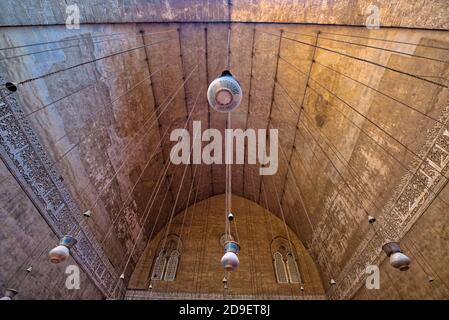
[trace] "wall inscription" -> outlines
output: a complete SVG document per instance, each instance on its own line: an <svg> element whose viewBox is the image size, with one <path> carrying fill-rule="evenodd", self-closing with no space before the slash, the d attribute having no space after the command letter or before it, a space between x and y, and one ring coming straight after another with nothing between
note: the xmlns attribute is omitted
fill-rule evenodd
<svg viewBox="0 0 449 320"><path fill-rule="evenodd" d="M366 276L365 271L366 266L370 264L380 264L386 257L381 248L384 243L389 240L400 240L436 198L438 194L448 182L449 168L449 131L447 126L449 118L449 101L439 120L434 127L427 132L427 141L418 154L420 159L415 160L411 167L416 169L405 174L392 196L383 209L382 215L378 219L377 223L378 233L370 232L366 236L336 279L337 285L331 287L327 293L330 299L349 299L355 294L362 284Z"/></svg>
<svg viewBox="0 0 449 320"><path fill-rule="evenodd" d="M97 242L94 236L85 224L80 224L83 218L81 210L71 196L61 179L57 169L53 164L43 147L37 135L18 104L14 94L10 95L4 91L0 91L0 155L5 164L25 191L50 227L58 237L68 234L73 235L77 238L78 242L72 250L72 256L102 293L107 297L113 291L119 277ZM0 83L5 83L3 79L0 75Z"/></svg>

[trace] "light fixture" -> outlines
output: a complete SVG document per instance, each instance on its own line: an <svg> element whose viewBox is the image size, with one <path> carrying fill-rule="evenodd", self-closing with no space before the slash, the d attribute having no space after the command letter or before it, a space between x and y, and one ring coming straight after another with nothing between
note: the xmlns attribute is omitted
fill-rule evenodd
<svg viewBox="0 0 449 320"><path fill-rule="evenodd" d="M120 276L120 279L123 280L125 279L125 274L122 273Z"/></svg>
<svg viewBox="0 0 449 320"><path fill-rule="evenodd" d="M224 269L224 270L229 272L234 271L238 268L239 264L239 260L237 255L235 253L231 252L228 252L224 254L221 260L221 263Z"/></svg>
<svg viewBox="0 0 449 320"><path fill-rule="evenodd" d="M240 105L242 98L242 90L239 83L233 76L229 70L224 70L220 76L211 82L208 88L207 95L208 101L210 106L215 110L219 112L231 112Z"/></svg>
<svg viewBox="0 0 449 320"><path fill-rule="evenodd" d="M400 246L398 242L389 242L381 246L383 250L390 259L390 263L393 267L398 269L401 271L405 271L409 269L409 266L411 262L411 260L409 257L402 253Z"/></svg>
<svg viewBox="0 0 449 320"><path fill-rule="evenodd" d="M227 241L224 245L224 249L225 253L221 260L221 263L225 271L235 271L239 265L239 260L237 255L240 251L240 247L238 243L234 241Z"/></svg>
<svg viewBox="0 0 449 320"><path fill-rule="evenodd" d="M73 237L69 235L64 235L66 236L62 237L60 241L58 246L52 249L49 253L50 261L53 263L59 263L65 261L70 255L70 248L71 248L76 244L77 240Z"/></svg>
<svg viewBox="0 0 449 320"><path fill-rule="evenodd" d="M30 273L31 272L33 268L30 266L30 267L26 269L26 272Z"/></svg>
<svg viewBox="0 0 449 320"><path fill-rule="evenodd" d="M84 216L86 217L90 217L91 215L91 210L88 210L84 212L83 215Z"/></svg>
<svg viewBox="0 0 449 320"><path fill-rule="evenodd" d="M373 224L376 220L377 219L372 216L368 216L368 220L369 224Z"/></svg>
<svg viewBox="0 0 449 320"><path fill-rule="evenodd" d="M9 82L5 83L5 85L6 89L10 91L11 92L16 92L17 90L17 86L18 84L14 82Z"/></svg>
<svg viewBox="0 0 449 320"><path fill-rule="evenodd" d="M18 291L14 289L10 288L7 288L5 291L5 295L1 298L0 299L1 300L12 300L12 298L18 294Z"/></svg>
<svg viewBox="0 0 449 320"><path fill-rule="evenodd" d="M234 220L234 216L233 213L229 212L231 213L229 213L227 219L228 217L228 221L233 221Z"/></svg>
<svg viewBox="0 0 449 320"><path fill-rule="evenodd" d="M335 280L331 278L330 281L330 285L336 285L336 281Z"/></svg>
<svg viewBox="0 0 449 320"><path fill-rule="evenodd" d="M302 291L304 291L304 288L301 284L300 289Z"/></svg>

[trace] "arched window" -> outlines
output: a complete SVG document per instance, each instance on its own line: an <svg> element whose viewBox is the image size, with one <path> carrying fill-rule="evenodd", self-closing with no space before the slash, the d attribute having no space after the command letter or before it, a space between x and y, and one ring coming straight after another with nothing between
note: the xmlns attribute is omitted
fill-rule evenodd
<svg viewBox="0 0 449 320"><path fill-rule="evenodd" d="M288 240L281 236L279 236L274 238L271 244L271 251L273 255L273 260L277 283L302 283L301 276L298 265L296 257L296 251L294 245Z"/></svg>
<svg viewBox="0 0 449 320"><path fill-rule="evenodd" d="M288 283L287 272L283 258L281 253L279 252L275 252L273 256L274 262L275 271L278 284L279 283Z"/></svg>
<svg viewBox="0 0 449 320"><path fill-rule="evenodd" d="M165 281L174 281L176 276L177 266L178 268L179 256L179 252L175 250L171 252L167 265L167 266L164 278Z"/></svg>
<svg viewBox="0 0 449 320"><path fill-rule="evenodd" d="M153 280L175 281L179 260L181 255L182 245L181 241L178 236L174 234L170 234L167 238L163 239L160 244L159 253L155 260L151 277L152 281Z"/></svg>
<svg viewBox="0 0 449 320"><path fill-rule="evenodd" d="M290 283L301 283L301 279L300 274L296 260L293 256L292 254L288 254L287 257L287 268L289 276Z"/></svg>
<svg viewBox="0 0 449 320"><path fill-rule="evenodd" d="M166 259L165 254L162 249L157 257L153 268L152 277L150 277L154 280L162 280L165 269L166 263Z"/></svg>

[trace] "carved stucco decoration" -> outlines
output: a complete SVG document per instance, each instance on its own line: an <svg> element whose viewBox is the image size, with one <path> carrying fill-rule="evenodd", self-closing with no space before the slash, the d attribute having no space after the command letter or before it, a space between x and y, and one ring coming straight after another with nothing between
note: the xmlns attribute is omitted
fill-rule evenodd
<svg viewBox="0 0 449 320"><path fill-rule="evenodd" d="M225 295L218 293L202 293L180 292L154 292L146 290L127 290L125 300L176 300L180 299L191 300L189 299L198 300L223 300ZM239 295L230 294L226 295L226 299L243 300L324 300L326 299L324 295L309 295L309 294L285 296L268 294L264 295Z"/></svg>
<svg viewBox="0 0 449 320"><path fill-rule="evenodd" d="M449 180L444 177L449 175L449 130L447 125L449 121L449 100L435 126L427 132L426 142L418 154L422 160L415 160L411 167L416 169L404 175L392 196L384 207L376 223L377 227L377 232L370 230L342 270L338 274L336 286L332 286L327 293L329 299L350 299L358 290L366 278L365 270L367 265L379 265L386 257L381 248L383 244L389 240L400 240L427 209ZM321 240L315 235L311 246L313 255L324 270L332 257L324 256L323 250L316 250L319 246L316 242ZM330 210L336 207L342 208L339 203L345 199L335 194L325 209Z"/></svg>
<svg viewBox="0 0 449 320"><path fill-rule="evenodd" d="M57 169L50 159L38 137L17 101L15 95L1 91L0 110L0 156L14 176L55 234L59 237L68 234L75 236L78 242L72 249L72 256L102 293L106 296L110 296L119 278L115 270L86 224L81 224L83 217L80 209L73 199L63 182ZM3 77L0 76L0 83L5 83Z"/></svg>

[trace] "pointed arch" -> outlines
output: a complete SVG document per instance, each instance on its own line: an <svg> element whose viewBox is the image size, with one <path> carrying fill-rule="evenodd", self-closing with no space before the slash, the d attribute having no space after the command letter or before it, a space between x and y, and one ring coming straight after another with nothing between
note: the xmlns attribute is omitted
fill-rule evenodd
<svg viewBox="0 0 449 320"><path fill-rule="evenodd" d="M179 258L180 253L176 250L172 251L168 260L168 261L164 278L165 281L173 281L175 280L178 266Z"/></svg>
<svg viewBox="0 0 449 320"><path fill-rule="evenodd" d="M288 283L288 280L286 267L281 253L279 252L275 252L273 256L274 265L276 276L277 282L280 283Z"/></svg>
<svg viewBox="0 0 449 320"><path fill-rule="evenodd" d="M295 257L291 254L289 253L287 256L287 269L289 277L290 283L301 283L301 277L297 263Z"/></svg>
<svg viewBox="0 0 449 320"><path fill-rule="evenodd" d="M166 263L167 261L164 252L161 250L158 256L155 261L151 278L153 280L162 280L165 269Z"/></svg>

